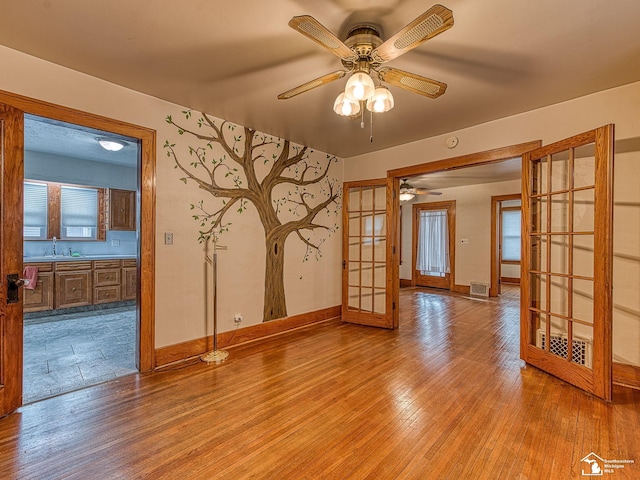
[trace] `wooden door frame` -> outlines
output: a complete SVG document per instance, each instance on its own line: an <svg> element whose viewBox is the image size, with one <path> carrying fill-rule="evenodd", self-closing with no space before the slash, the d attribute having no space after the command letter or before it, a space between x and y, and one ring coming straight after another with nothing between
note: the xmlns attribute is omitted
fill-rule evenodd
<svg viewBox="0 0 640 480"><path fill-rule="evenodd" d="M388 179L393 181L394 192L397 192L400 180L403 178L435 172L489 164L496 163L520 157L526 152L542 146L542 140L537 140L486 151L470 154L389 170L387 174ZM394 193L390 207L390 227L387 239L395 252L399 251L399 214L400 204L398 196ZM394 305L399 305L399 255L392 255L392 269L393 287L391 293ZM399 311L397 308L393 310L394 324L398 324Z"/></svg>
<svg viewBox="0 0 640 480"><path fill-rule="evenodd" d="M138 288L136 304L136 312L139 322L137 343L138 347L136 362L140 372L151 371L155 365L155 196L156 174L156 134L155 130L102 116L0 90L0 103L12 106L26 113L74 124L107 131L139 139L140 143L140 160L138 166L138 180L140 224L140 236L138 258Z"/></svg>
<svg viewBox="0 0 640 480"><path fill-rule="evenodd" d="M499 202L513 200L522 200L522 193L518 193L516 194L509 194L493 196L491 198L491 280L489 294L492 298L500 294L500 277L501 265L499 265L500 260L500 256L498 252L499 246L500 225L497 213L497 207Z"/></svg>
<svg viewBox="0 0 640 480"><path fill-rule="evenodd" d="M456 231L456 200L448 200L446 201L428 202L416 203L412 204L412 263L411 267L412 275L412 287L417 285L415 264L417 260L417 249L418 233L419 229L417 223L417 212L421 210L447 210L447 222L449 238L449 252L450 264L449 283L448 290L453 292L455 284L455 261Z"/></svg>

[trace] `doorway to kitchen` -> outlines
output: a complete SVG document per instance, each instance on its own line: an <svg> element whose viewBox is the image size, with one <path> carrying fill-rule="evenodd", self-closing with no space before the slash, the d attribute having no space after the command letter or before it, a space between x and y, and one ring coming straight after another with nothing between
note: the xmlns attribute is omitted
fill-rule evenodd
<svg viewBox="0 0 640 480"><path fill-rule="evenodd" d="M139 139L28 114L24 118L24 276L28 282L24 287L23 404L137 372L138 324L136 320L137 274L139 251L139 229L138 175L141 152Z"/></svg>

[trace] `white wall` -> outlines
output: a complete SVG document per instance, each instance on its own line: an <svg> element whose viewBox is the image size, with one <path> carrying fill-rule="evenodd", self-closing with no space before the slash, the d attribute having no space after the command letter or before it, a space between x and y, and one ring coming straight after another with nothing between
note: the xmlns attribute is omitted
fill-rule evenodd
<svg viewBox="0 0 640 480"><path fill-rule="evenodd" d="M517 115L439 136L360 156L345 159L345 181L383 177L388 170L492 149L539 139L546 144L610 123L615 124L616 151L614 203L614 313L613 340L614 360L640 366L640 255L640 191L637 180L640 176L640 149L637 145L640 137L640 86L639 82ZM445 145L445 138L455 134L459 139L458 147L450 151ZM462 282L463 275L456 283Z"/></svg>
<svg viewBox="0 0 640 480"><path fill-rule="evenodd" d="M181 116L182 107L0 46L0 89L157 130L156 236L156 348L203 337L207 332L207 305L203 246L198 243L198 224L192 219L189 204L204 198L202 191L191 185L187 186L179 180L181 176L161 147L167 139L181 147L186 140L165 122L166 115ZM228 218L233 224L230 233L221 240L229 249L219 253L219 332L234 329L233 313L244 313L243 327L261 322L264 284L264 235L254 210L249 208L245 213ZM339 232L327 238L323 246L323 257L303 262L304 250L292 236L288 239L285 267L285 281L289 316L341 304L341 248ZM342 182L342 162L333 165L333 176ZM174 245L164 245L163 232L174 232Z"/></svg>

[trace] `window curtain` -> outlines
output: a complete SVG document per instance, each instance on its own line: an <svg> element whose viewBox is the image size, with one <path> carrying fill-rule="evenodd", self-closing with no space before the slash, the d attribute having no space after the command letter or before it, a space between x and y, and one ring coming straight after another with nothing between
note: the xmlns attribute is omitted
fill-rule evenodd
<svg viewBox="0 0 640 480"><path fill-rule="evenodd" d="M422 275L441 275L449 272L449 249L448 226L448 218L446 210L441 210L427 211L420 211L419 222L417 257L416 269L420 271Z"/></svg>

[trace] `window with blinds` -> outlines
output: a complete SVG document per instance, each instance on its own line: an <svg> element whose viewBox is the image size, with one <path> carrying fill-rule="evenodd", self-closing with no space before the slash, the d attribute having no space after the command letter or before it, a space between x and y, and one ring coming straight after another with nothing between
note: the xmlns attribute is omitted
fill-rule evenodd
<svg viewBox="0 0 640 480"><path fill-rule="evenodd" d="M47 239L48 209L48 188L46 183L24 182L24 221L23 234L25 239L32 240Z"/></svg>
<svg viewBox="0 0 640 480"><path fill-rule="evenodd" d="M62 186L60 199L61 211L60 223L61 227L61 239L97 239L98 225L98 190L95 188L87 188L66 186Z"/></svg>
<svg viewBox="0 0 640 480"><path fill-rule="evenodd" d="M516 210L502 210L502 261L520 261L521 257L521 213L520 208Z"/></svg>

